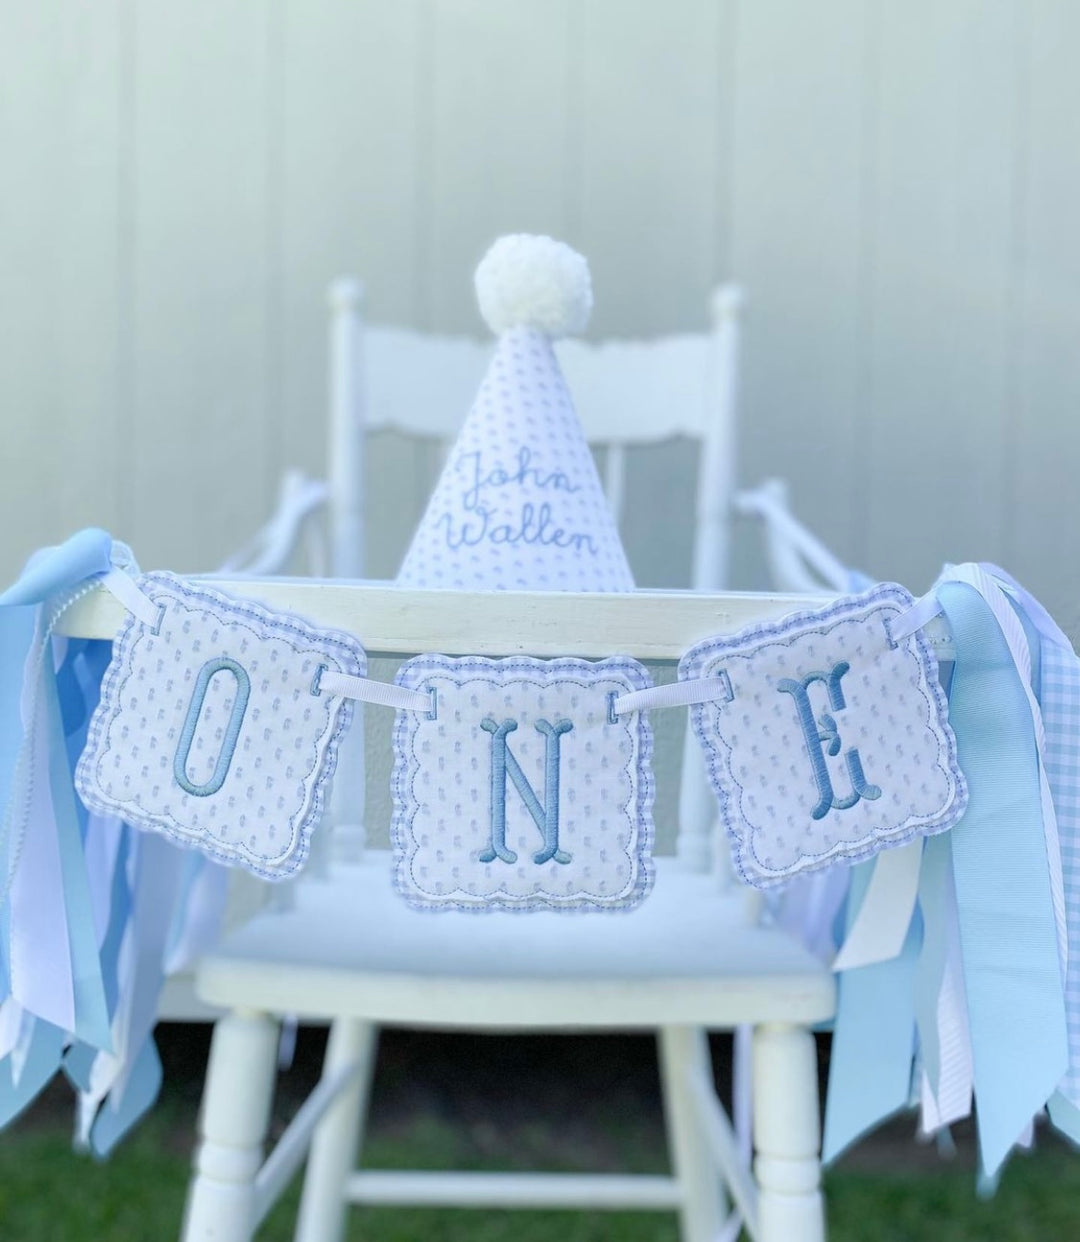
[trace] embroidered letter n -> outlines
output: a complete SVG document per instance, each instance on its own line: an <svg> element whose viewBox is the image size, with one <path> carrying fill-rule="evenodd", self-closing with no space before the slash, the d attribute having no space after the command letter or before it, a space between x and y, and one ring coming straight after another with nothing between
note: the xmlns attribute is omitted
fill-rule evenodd
<svg viewBox="0 0 1080 1242"><path fill-rule="evenodd" d="M501 724L486 716L481 722L481 728L492 735L491 750L491 830L488 847L478 856L481 862L492 862L497 858L507 863L515 863L518 855L506 845L506 783L509 776L542 836L543 846L533 857L534 864L542 864L552 860L563 864L571 862L571 855L559 848L560 737L574 728L570 721L560 720L553 725L543 718L535 722L535 729L545 737L545 804L541 803L507 744L507 735L519 727L514 719L505 719Z"/></svg>

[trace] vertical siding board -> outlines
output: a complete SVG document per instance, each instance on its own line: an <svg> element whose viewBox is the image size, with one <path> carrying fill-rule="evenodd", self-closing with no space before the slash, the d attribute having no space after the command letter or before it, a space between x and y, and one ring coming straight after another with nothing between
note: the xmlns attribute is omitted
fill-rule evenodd
<svg viewBox="0 0 1080 1242"><path fill-rule="evenodd" d="M118 293L116 267L119 128L118 83L120 4L4 4L0 5L0 267L0 400L4 447L0 465L0 581L11 579L33 547L60 540L80 525L97 524L120 533L117 480L112 451L118 423L117 325Z"/></svg>
<svg viewBox="0 0 1080 1242"><path fill-rule="evenodd" d="M706 0L679 0L662 6L606 0L587 0L574 12L571 129L567 136L573 242L590 258L596 304L589 331L591 338L644 337L707 329L709 292L726 271L727 222L720 207L727 182L732 82L728 73L731 4ZM627 455L627 495L638 498L625 511L621 531L637 581L642 585L688 585L693 516L685 505L686 485L696 468L688 445L674 445L662 450L635 450ZM653 536L658 524L669 534L662 547Z"/></svg>
<svg viewBox="0 0 1080 1242"><path fill-rule="evenodd" d="M393 4L350 4L335 0L284 0L281 120L281 187L279 253L282 277L278 293L282 395L281 461L321 478L326 471L327 351L327 287L333 278L348 274L361 278L365 287L365 314L378 323L411 323L415 316L418 177L417 59L422 9L417 0L399 0ZM370 476L373 486L383 472L376 468Z"/></svg>
<svg viewBox="0 0 1080 1242"><path fill-rule="evenodd" d="M278 433L268 382L268 97L270 32L275 8L255 0L223 6L200 0L186 5L144 5L138 9L135 42L134 125L133 380L133 533L142 561L186 570L211 568L246 539L268 512Z"/></svg>
<svg viewBox="0 0 1080 1242"><path fill-rule="evenodd" d="M562 233L591 257L597 296L594 337L703 328L708 287L730 274L748 287L739 454L742 481L786 474L796 510L847 560L920 587L944 557L996 556L1080 627L1080 596L1062 567L1080 559L1075 476L1080 457L1077 228L1080 13L1064 0L834 1L826 6L750 0L551 0L245 0L171 5L130 0L0 0L0 394L5 446L0 462L0 576L11 577L29 550L92 520L131 540L144 563L206 569L243 540L268 512L280 467L325 468L325 282L349 268L366 281L371 319L482 334L469 281L473 264L495 232L522 228ZM381 441L368 457L370 506L398 515L371 553L372 569L391 570L434 467L430 449ZM635 514L641 580L674 574L677 560L650 546L649 521ZM735 564L739 585L764 585L746 549Z"/></svg>
<svg viewBox="0 0 1080 1242"><path fill-rule="evenodd" d="M1080 233L1076 227L1080 202L1080 146L1077 142L1077 119L1080 115L1080 8L1063 0L1031 0L1029 32L1025 41L1027 96L1025 174L1018 253L1019 337L1017 360L1015 453L1011 483L1013 516L1008 565L1040 597L1075 637L1080 630L1080 589L1075 568L1080 562L1080 529L1077 478L1080 459Z"/></svg>
<svg viewBox="0 0 1080 1242"><path fill-rule="evenodd" d="M566 154L571 0L507 0L495 6L484 0L436 0L431 9L430 158L427 231L424 246L428 266L428 321L422 325L436 331L486 334L476 309L471 274L490 242L498 235L513 232L537 232L563 236L566 230Z"/></svg>
<svg viewBox="0 0 1080 1242"><path fill-rule="evenodd" d="M875 192L870 224L874 236L866 362L870 376L867 407L862 412L866 514L867 568L920 589L927 587L944 560L1002 558L1005 521L1000 485L1009 406L1010 294L1016 128L1015 20L1011 4L987 5L971 0L942 5L929 0L886 0L882 7L874 154Z"/></svg>
<svg viewBox="0 0 1080 1242"><path fill-rule="evenodd" d="M703 329L708 325L708 293L721 276L727 222L719 217L726 178L732 83L723 73L722 35L730 26L730 4L707 0L675 0L663 5L602 0L585 0L581 31L578 179L575 240L590 258L597 300L591 336L642 336Z"/></svg>
<svg viewBox="0 0 1080 1242"><path fill-rule="evenodd" d="M859 426L863 251L862 230L866 190L866 132L871 65L872 8L862 0L839 0L831 5L794 6L783 0L757 0L739 7L736 28L733 145L732 271L747 289L740 409L740 477L750 484L772 474L788 478L794 510L847 561L857 560L858 492L853 486ZM763 586L743 545L734 568L740 585Z"/></svg>

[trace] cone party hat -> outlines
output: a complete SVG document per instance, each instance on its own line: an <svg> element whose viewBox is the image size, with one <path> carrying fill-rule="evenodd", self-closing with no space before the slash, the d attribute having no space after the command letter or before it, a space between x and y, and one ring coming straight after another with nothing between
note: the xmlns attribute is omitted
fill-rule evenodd
<svg viewBox="0 0 1080 1242"><path fill-rule="evenodd" d="M567 246L548 237L513 235L498 239L476 270L476 287L481 313L498 338L496 351L403 562L397 581L402 585L434 588L599 591L633 590L632 576L586 440L552 347L552 339L584 329L593 303L586 260Z"/></svg>

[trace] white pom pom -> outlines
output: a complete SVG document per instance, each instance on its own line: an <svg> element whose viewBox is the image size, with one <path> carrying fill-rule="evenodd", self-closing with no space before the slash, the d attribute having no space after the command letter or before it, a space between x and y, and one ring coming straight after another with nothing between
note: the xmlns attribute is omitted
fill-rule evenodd
<svg viewBox="0 0 1080 1242"><path fill-rule="evenodd" d="M502 237L495 242L476 269L475 282L480 313L496 335L516 326L531 327L551 337L570 335L582 331L588 322L593 302L590 276L587 261L567 245L545 236L518 234Z"/></svg>

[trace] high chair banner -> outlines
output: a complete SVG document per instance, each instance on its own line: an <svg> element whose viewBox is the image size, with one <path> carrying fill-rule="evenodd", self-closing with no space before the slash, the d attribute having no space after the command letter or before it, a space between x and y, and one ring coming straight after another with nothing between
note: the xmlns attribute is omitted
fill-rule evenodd
<svg viewBox="0 0 1080 1242"><path fill-rule="evenodd" d="M215 935L225 876L215 857L276 877L299 867L333 775L333 753L357 701L397 711L394 785L398 888L422 908L626 910L647 896L652 876L652 748L649 712L690 706L745 876L761 886L859 857L841 925L861 934L860 949L843 955L825 1141L832 1155L887 1113L916 1100L928 1131L962 1118L977 1099L983 1167L990 1178L1045 1106L1057 1126L1080 1139L1078 1006L1080 665L1065 636L1030 595L994 566L954 566L921 601L888 584L785 619L699 642L681 660L679 681L655 686L637 661L420 656L404 665L394 684L366 678L362 637L319 629L296 615L164 573L139 576L128 551L98 531L41 554L0 602L0 858L0 1123L16 1114L61 1065L80 1093L79 1139L104 1154L153 1100L161 1072L150 1038L164 972L203 950ZM66 606L100 583L130 612L114 643L56 635ZM954 646L948 713L932 651L919 631L943 612Z"/></svg>
<svg viewBox="0 0 1080 1242"><path fill-rule="evenodd" d="M405 664L393 685L367 679L365 650L357 637L318 628L301 617L160 572L136 579L115 569L103 579L131 613L120 630L77 771L77 786L84 805L271 880L285 879L302 866L323 810L340 743L358 701L398 709L393 788L397 886L412 904L429 909L624 909L644 899L651 876L652 747L647 712L689 705L738 868L747 882L763 888L950 828L963 813L967 794L932 650L915 628L897 638L890 629L914 602L906 590L887 584L815 610L698 643L680 661L678 683L655 687L641 664L619 655L596 661L419 657Z"/></svg>

